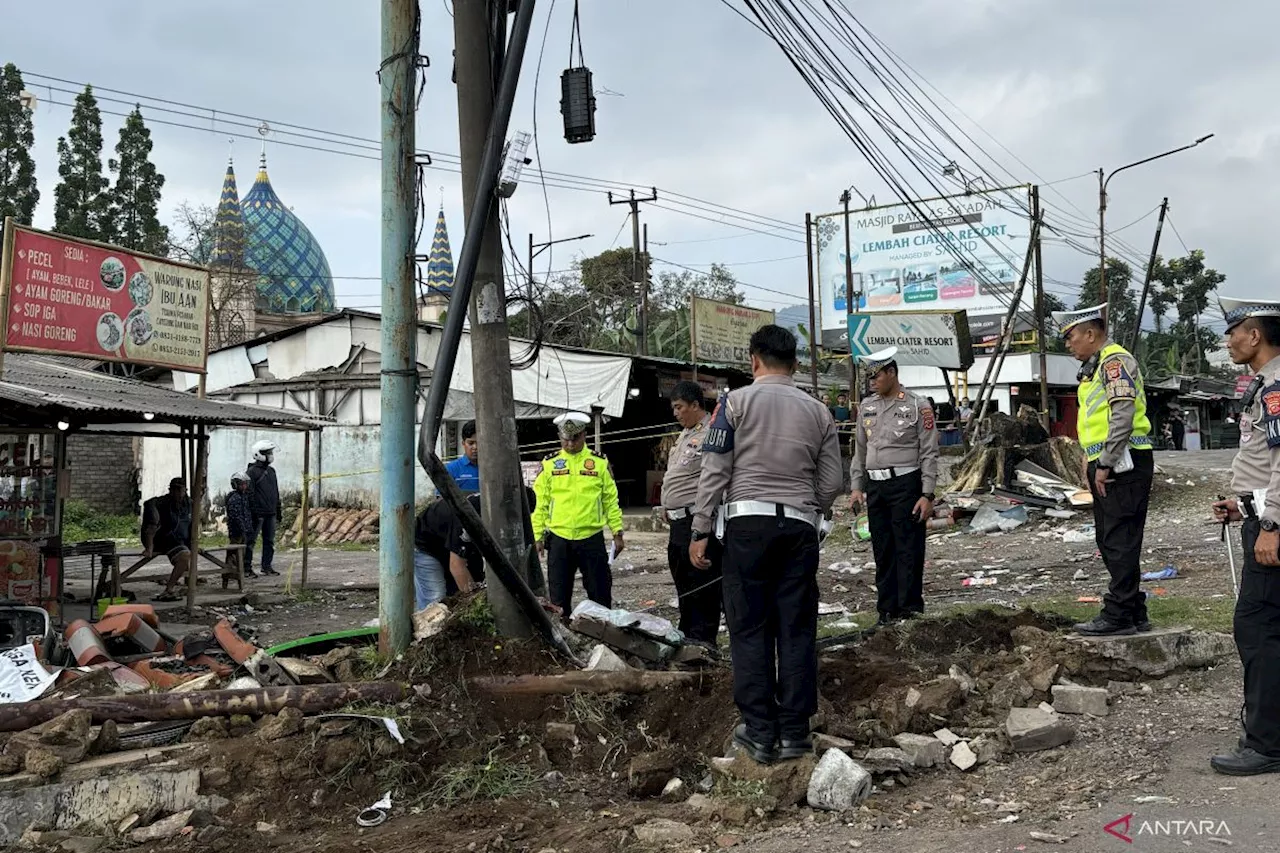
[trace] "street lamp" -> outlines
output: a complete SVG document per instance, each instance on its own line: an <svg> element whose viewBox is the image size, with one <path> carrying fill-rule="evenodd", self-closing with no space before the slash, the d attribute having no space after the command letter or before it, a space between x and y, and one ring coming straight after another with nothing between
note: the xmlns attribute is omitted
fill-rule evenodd
<svg viewBox="0 0 1280 853"><path fill-rule="evenodd" d="M1112 171L1108 176L1101 167L1098 171L1100 204L1099 211L1100 239L1100 288L1104 301L1110 304L1111 298L1108 288L1106 270L1105 237L1105 215L1107 200L1106 188L1111 178L1122 171L1179 153L1194 148L1213 137L1212 133L1196 139L1193 143L1125 165ZM1142 318L1138 318L1139 324Z"/></svg>
<svg viewBox="0 0 1280 853"><path fill-rule="evenodd" d="M595 235L586 234L568 238L564 238L541 243L534 243L534 235L530 232L528 248L528 284L528 298L532 303L534 279L533 264L535 258L552 245L586 239Z"/></svg>

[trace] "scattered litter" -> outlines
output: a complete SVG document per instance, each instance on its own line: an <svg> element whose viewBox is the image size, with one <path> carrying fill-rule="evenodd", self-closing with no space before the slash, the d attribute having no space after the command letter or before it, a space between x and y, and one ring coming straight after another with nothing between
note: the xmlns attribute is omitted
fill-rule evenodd
<svg viewBox="0 0 1280 853"><path fill-rule="evenodd" d="M356 824L366 828L379 826L386 821L392 808L391 793L387 791L381 799L365 809L356 817Z"/></svg>
<svg viewBox="0 0 1280 853"><path fill-rule="evenodd" d="M1102 599L1098 596L1081 596L1076 599L1077 603L1101 603Z"/></svg>
<svg viewBox="0 0 1280 853"><path fill-rule="evenodd" d="M39 662L35 644L28 644L0 652L0 703L32 701L40 697L53 684L57 677L57 673L51 673Z"/></svg>
<svg viewBox="0 0 1280 853"><path fill-rule="evenodd" d="M1233 846L1233 841L1220 836L1209 836L1205 839L1209 842L1215 843L1224 846Z"/></svg>
<svg viewBox="0 0 1280 853"><path fill-rule="evenodd" d="M847 606L841 603L824 603L820 602L818 606L818 612L819 616L840 614L849 612Z"/></svg>
<svg viewBox="0 0 1280 853"><path fill-rule="evenodd" d="M1021 526L1028 521L1027 507L1019 505L1002 511L998 511L989 506L983 506L970 522L969 532L976 534L986 534L998 531L1009 532Z"/></svg>
<svg viewBox="0 0 1280 853"><path fill-rule="evenodd" d="M838 594L843 594L849 592L849 588L842 584L837 584L832 586L832 591Z"/></svg>
<svg viewBox="0 0 1280 853"><path fill-rule="evenodd" d="M998 579L994 577L972 577L964 579L962 585L966 587L980 587L993 586L998 583Z"/></svg>
<svg viewBox="0 0 1280 853"><path fill-rule="evenodd" d="M1146 581L1173 579L1179 577L1177 568L1172 565L1168 565L1157 571L1147 572L1142 575L1142 580L1148 580Z"/></svg>
<svg viewBox="0 0 1280 853"><path fill-rule="evenodd" d="M368 720L373 720L381 722L385 727L392 738L402 745L405 745L405 740L399 728L397 721L393 718L370 715L346 713L319 714L318 718L338 718Z"/></svg>
<svg viewBox="0 0 1280 853"><path fill-rule="evenodd" d="M864 513L857 517L852 527L852 533L855 538L862 541L866 541L871 538L869 528L869 516Z"/></svg>
<svg viewBox="0 0 1280 853"><path fill-rule="evenodd" d="M1019 815L1015 814L1010 814L1005 817L999 820L998 823L1007 824L1011 824L1019 820Z"/></svg>
<svg viewBox="0 0 1280 853"><path fill-rule="evenodd" d="M857 574L864 570L860 567L855 567L851 562L841 561L832 564L828 567L828 571L845 574Z"/></svg>
<svg viewBox="0 0 1280 853"><path fill-rule="evenodd" d="M1174 798L1167 796L1148 795L1150 796L1140 796L1134 798L1134 802L1138 804L1172 804L1176 802Z"/></svg>
<svg viewBox="0 0 1280 853"><path fill-rule="evenodd" d="M1045 510L1046 517L1058 519L1070 519L1076 516L1078 513L1072 510L1064 510L1052 508Z"/></svg>
<svg viewBox="0 0 1280 853"><path fill-rule="evenodd" d="M1072 579L1076 581L1082 581L1088 579L1088 574L1083 568L1075 570L1077 571L1074 574Z"/></svg>
<svg viewBox="0 0 1280 853"><path fill-rule="evenodd" d="M1085 525L1078 529L1065 531L1063 535L1063 541L1066 543L1090 543L1094 542L1096 538L1095 529L1093 525Z"/></svg>

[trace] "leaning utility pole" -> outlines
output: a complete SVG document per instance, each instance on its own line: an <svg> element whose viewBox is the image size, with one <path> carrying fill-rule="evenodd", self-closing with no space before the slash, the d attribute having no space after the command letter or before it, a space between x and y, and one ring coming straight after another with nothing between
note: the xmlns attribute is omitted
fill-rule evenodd
<svg viewBox="0 0 1280 853"><path fill-rule="evenodd" d="M1037 230L1034 252L1035 276L1035 303L1038 326L1037 330L1039 361L1041 410L1040 421L1047 432L1049 428L1049 408L1047 362L1046 315L1044 299L1043 267L1041 249L1041 236ZM1032 195L1033 221L1039 223L1041 217L1039 187L1034 185L1031 191Z"/></svg>
<svg viewBox="0 0 1280 853"><path fill-rule="evenodd" d="M381 464L379 550L379 599L380 651L393 656L407 648L412 639L414 484L414 439L417 405L416 318L413 273L416 174L414 86L418 55L418 0L381 0L381 53L384 63L380 71L382 134L381 169L382 198L381 389Z"/></svg>
<svg viewBox="0 0 1280 853"><path fill-rule="evenodd" d="M639 215L639 204L646 202L652 202L658 199L656 188L651 188L651 196L638 199L633 188L630 192L628 198L615 200L610 192L607 197L610 205L630 204L633 229L633 262L632 283L640 288L637 346L637 355L648 355L647 336L647 269L649 262L647 255L644 259L646 270L642 277L640 268L641 260L641 233Z"/></svg>
<svg viewBox="0 0 1280 853"><path fill-rule="evenodd" d="M1166 196L1162 201L1159 213L1158 220L1149 261L1144 279L1143 287L1134 328L1128 346L1130 353L1136 353L1143 318L1156 263L1158 258L1158 250L1162 234L1162 230L1168 208L1168 199Z"/></svg>
<svg viewBox="0 0 1280 853"><path fill-rule="evenodd" d="M476 418L483 522L513 566L523 571L526 547L523 508L523 478L519 461L498 205L491 203L477 210L475 194L480 180L487 135L493 132L505 135L505 129L490 126L507 42L507 0L454 0L455 60L464 214L469 227L473 214L487 218L476 267L469 313L473 376L485 379L476 383L473 395ZM530 636L530 625L511 592L503 583L490 583L487 589L498 632L507 637ZM522 50L512 61L522 60Z"/></svg>

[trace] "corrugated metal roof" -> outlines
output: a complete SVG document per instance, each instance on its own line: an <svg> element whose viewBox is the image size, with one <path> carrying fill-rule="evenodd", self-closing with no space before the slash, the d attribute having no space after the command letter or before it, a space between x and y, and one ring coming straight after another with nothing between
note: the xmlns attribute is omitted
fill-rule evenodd
<svg viewBox="0 0 1280 853"><path fill-rule="evenodd" d="M9 353L4 356L3 371L0 375L0 400L10 404L32 408L54 417L77 412L94 415L88 419L97 422L146 423L143 413L153 414L155 422L212 424L238 422L300 426L325 424L328 420L287 410L206 399L160 386L72 367L68 363L32 355ZM124 415L118 418L103 418L106 413Z"/></svg>

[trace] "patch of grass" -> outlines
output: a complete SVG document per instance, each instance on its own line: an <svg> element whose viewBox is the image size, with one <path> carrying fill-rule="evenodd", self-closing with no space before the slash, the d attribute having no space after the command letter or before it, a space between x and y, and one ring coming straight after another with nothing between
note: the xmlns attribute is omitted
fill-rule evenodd
<svg viewBox="0 0 1280 853"><path fill-rule="evenodd" d="M456 613L456 617L460 623L481 633L486 636L496 636L497 632L493 614L485 593L481 592L474 596L461 608Z"/></svg>
<svg viewBox="0 0 1280 853"><path fill-rule="evenodd" d="M827 536L823 543L825 548L834 546L845 547L853 545L853 536L850 524L854 521L855 516L851 516L840 522L836 523L831 531Z"/></svg>
<svg viewBox="0 0 1280 853"><path fill-rule="evenodd" d="M69 500L64 503L63 520L63 541L68 542L79 542L91 540L116 540L123 539L140 540L140 520L132 515L114 515L101 513L79 500Z"/></svg>
<svg viewBox="0 0 1280 853"><path fill-rule="evenodd" d="M747 803L754 806L761 804L768 799L765 782L722 777L715 783L714 794L720 798Z"/></svg>
<svg viewBox="0 0 1280 853"><path fill-rule="evenodd" d="M380 653L378 646L374 645L367 645L359 648L357 653L360 669L367 675L375 675L387 667L392 660Z"/></svg>
<svg viewBox="0 0 1280 853"><path fill-rule="evenodd" d="M533 769L525 765L508 761L497 756L495 748L483 764L457 764L444 767L437 773L437 780L428 797L438 805L450 806L478 801L489 801L521 796L530 792L535 788L538 776Z"/></svg>
<svg viewBox="0 0 1280 853"><path fill-rule="evenodd" d="M1235 600L1227 595L1220 598L1204 597L1152 596L1146 599L1150 618L1155 627L1187 626L1194 629L1225 633L1232 633ZM1100 605L1096 603L1082 603L1072 600L1053 599L1029 604L1034 608L1061 614L1076 621L1086 621L1097 615Z"/></svg>

